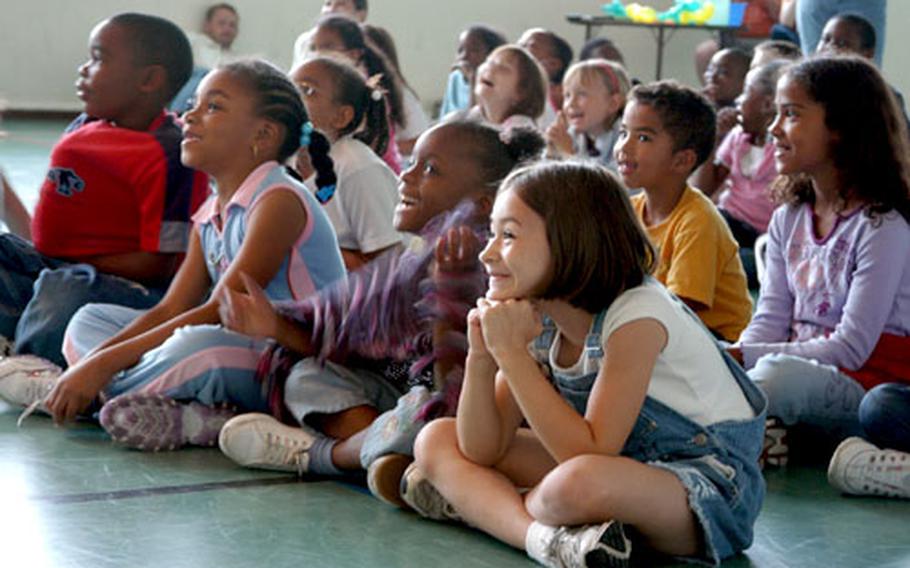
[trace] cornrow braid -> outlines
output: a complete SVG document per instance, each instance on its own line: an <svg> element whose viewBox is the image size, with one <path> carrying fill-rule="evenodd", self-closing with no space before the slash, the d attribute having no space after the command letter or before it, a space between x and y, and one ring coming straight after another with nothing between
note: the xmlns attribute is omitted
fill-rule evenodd
<svg viewBox="0 0 910 568"><path fill-rule="evenodd" d="M278 150L277 160L283 163L300 148L303 126L309 119L298 90L294 84L276 66L261 60L245 60L226 65L220 68L233 77L245 83L256 99L255 113L258 115L284 127L284 138ZM332 161L328 154L330 145L324 135L317 131L311 131L308 149L313 166L316 171L316 185L321 189L335 184L337 180Z"/></svg>

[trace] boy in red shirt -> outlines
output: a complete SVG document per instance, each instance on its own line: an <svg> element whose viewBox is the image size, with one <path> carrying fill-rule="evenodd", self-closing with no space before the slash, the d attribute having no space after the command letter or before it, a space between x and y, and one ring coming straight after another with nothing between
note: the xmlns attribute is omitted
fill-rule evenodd
<svg viewBox="0 0 910 568"><path fill-rule="evenodd" d="M174 116L164 112L165 105L186 81L192 69L192 54L186 35L173 23L157 17L127 12L100 23L90 35L88 60L79 68L76 88L85 112L72 123L52 150L50 165L31 224L33 244L13 235L0 235L0 336L15 340L15 353L35 354L63 366L61 347L65 327L76 310L88 302L114 303L140 308L154 306L174 273L188 242L191 215L205 197L207 177L180 164L181 129ZM18 367L15 358L0 362L0 367ZM12 369L0 369L0 384L4 376Z"/></svg>

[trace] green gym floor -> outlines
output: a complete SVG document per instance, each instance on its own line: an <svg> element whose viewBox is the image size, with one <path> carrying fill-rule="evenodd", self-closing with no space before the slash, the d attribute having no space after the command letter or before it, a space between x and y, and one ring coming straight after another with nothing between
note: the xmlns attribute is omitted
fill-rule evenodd
<svg viewBox="0 0 910 568"><path fill-rule="evenodd" d="M98 426L86 423L59 430L47 417L33 416L17 429L18 410L0 403L0 566L5 567L262 567L505 567L534 565L521 553L468 528L425 521L375 500L359 485L337 481L298 481L292 476L242 469L223 457L216 448L152 454L118 448ZM727 567L910 567L910 501L842 497L827 485L823 463L795 466L767 472L768 495L755 529L755 543L744 554L723 564ZM51 145L64 126L61 122L7 120L1 125L8 135L0 140L0 163L31 209L46 166Z"/></svg>

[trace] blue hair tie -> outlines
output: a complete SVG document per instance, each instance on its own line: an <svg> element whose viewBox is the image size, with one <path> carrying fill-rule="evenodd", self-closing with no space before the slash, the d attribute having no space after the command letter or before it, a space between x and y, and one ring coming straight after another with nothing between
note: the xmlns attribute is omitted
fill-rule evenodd
<svg viewBox="0 0 910 568"><path fill-rule="evenodd" d="M322 204L327 203L333 196L336 190L336 185L334 184L321 187L316 191L316 197L318 201Z"/></svg>
<svg viewBox="0 0 910 568"><path fill-rule="evenodd" d="M311 135L314 129L312 122L308 121L303 124L300 139L300 147L308 147L311 142Z"/></svg>

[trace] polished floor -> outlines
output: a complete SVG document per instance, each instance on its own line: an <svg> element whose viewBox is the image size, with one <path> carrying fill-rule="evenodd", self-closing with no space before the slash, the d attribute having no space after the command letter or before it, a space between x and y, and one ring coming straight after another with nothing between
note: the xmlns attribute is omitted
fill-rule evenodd
<svg viewBox="0 0 910 568"><path fill-rule="evenodd" d="M198 449L152 455L116 447L98 426L86 422L68 429L55 428L47 417L33 416L17 429L18 410L0 403L0 567L259 567L489 567L534 566L523 554L468 528L425 521L377 501L356 484L333 481L299 481L291 476L240 469L213 449ZM841 497L826 484L823 464L795 466L767 473L768 495L756 528L755 544L744 554L723 564L728 567L910 567L910 501ZM7 121L2 124L8 135L0 140L0 164L31 206L45 170L51 145L63 126L61 122Z"/></svg>

